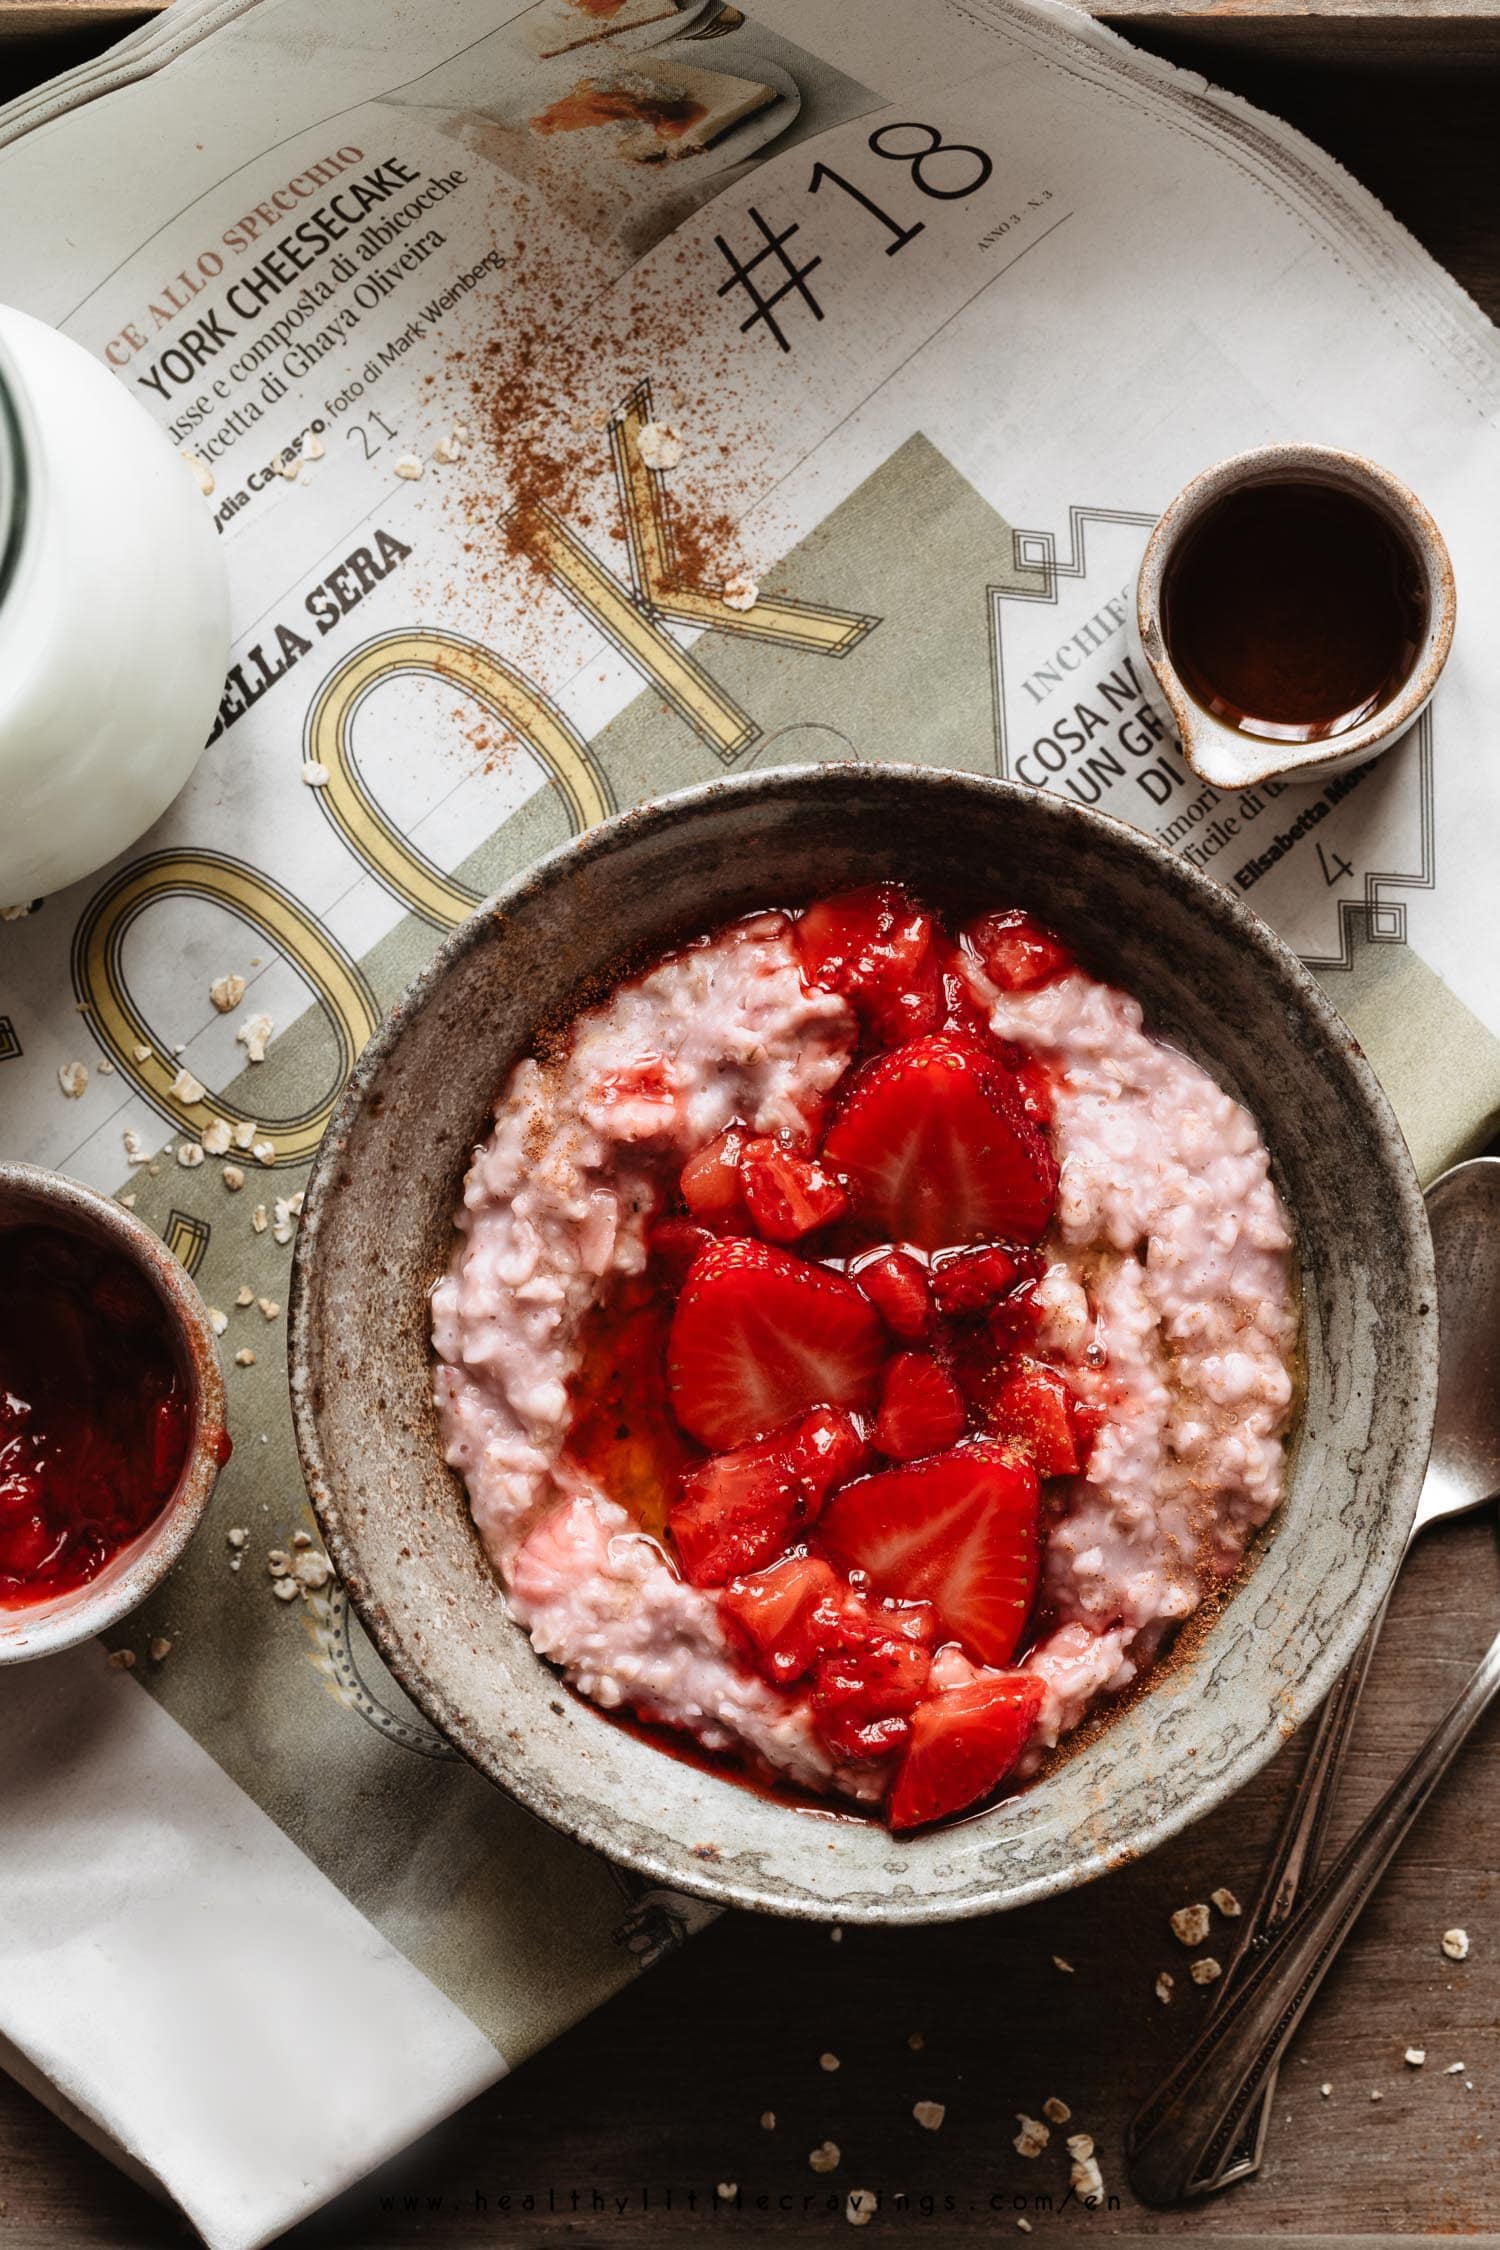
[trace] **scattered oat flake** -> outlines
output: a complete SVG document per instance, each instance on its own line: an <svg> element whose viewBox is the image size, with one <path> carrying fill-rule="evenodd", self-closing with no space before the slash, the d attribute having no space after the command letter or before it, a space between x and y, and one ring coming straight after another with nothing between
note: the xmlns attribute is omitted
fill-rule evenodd
<svg viewBox="0 0 1500 2250"><path fill-rule="evenodd" d="M1372 2089L1370 2095L1371 2102L1379 2102L1383 2100L1383 2093L1378 2089Z"/></svg>
<svg viewBox="0 0 1500 2250"><path fill-rule="evenodd" d="M132 1192L121 1192L116 1199L126 1209L134 1209L136 1202L136 1195Z"/></svg>
<svg viewBox="0 0 1500 2250"><path fill-rule="evenodd" d="M909 2049L914 2052L921 2052L925 2046L925 2038L923 2033L918 2030L908 2034L906 2043Z"/></svg>
<svg viewBox="0 0 1500 2250"><path fill-rule="evenodd" d="M1222 1974L1221 1964L1213 1956L1204 1956L1192 1963L1189 1971L1192 1981L1201 1986L1205 1986L1219 1979Z"/></svg>
<svg viewBox="0 0 1500 2250"><path fill-rule="evenodd" d="M1017 2230L1028 2234L1033 2231L1031 2222L1025 2216L1019 2216L1016 2221Z"/></svg>
<svg viewBox="0 0 1500 2250"><path fill-rule="evenodd" d="M1067 2145L1071 2160L1070 2181L1073 2189L1083 2200L1103 2199L1104 2187L1101 2171L1094 2154L1094 2143L1088 2134L1070 2136Z"/></svg>
<svg viewBox="0 0 1500 2250"><path fill-rule="evenodd" d="M259 1204L254 1207L251 1220L253 1230L258 1234L266 1231L269 1221L265 1204Z"/></svg>
<svg viewBox="0 0 1500 2250"><path fill-rule="evenodd" d="M98 1070L101 1075L115 1075L116 1067L112 1060L105 1057L98 1063Z"/></svg>
<svg viewBox="0 0 1500 2250"><path fill-rule="evenodd" d="M69 1099L78 1099L85 1093L89 1079L89 1073L86 1065L80 1061L70 1061L59 1067L57 1074L62 1093Z"/></svg>
<svg viewBox="0 0 1500 2250"><path fill-rule="evenodd" d="M170 1094L188 1106L195 1106L204 1100L207 1088L185 1067L179 1069L170 1088Z"/></svg>
<svg viewBox="0 0 1500 2250"><path fill-rule="evenodd" d="M149 1161L148 1153L137 1132L128 1128L122 1132L122 1142L127 1159L132 1165Z"/></svg>
<svg viewBox="0 0 1500 2250"><path fill-rule="evenodd" d="M275 1219L273 1238L276 1242L284 1244L290 1241L295 1230L295 1222L300 1216L304 1201L304 1191L299 1191L288 1197L274 1199Z"/></svg>
<svg viewBox="0 0 1500 2250"><path fill-rule="evenodd" d="M405 480L416 480L421 478L424 472L424 463L417 455L408 454L398 458L393 464L393 471L396 476Z"/></svg>
<svg viewBox="0 0 1500 2250"><path fill-rule="evenodd" d="M242 1284L236 1294L235 1301L236 1306L242 1309L247 1308L254 1302L254 1290L247 1284Z"/></svg>
<svg viewBox="0 0 1500 2250"><path fill-rule="evenodd" d="M325 787L329 783L330 776L328 767L317 760L304 760L301 765L300 778L305 785L315 788Z"/></svg>
<svg viewBox="0 0 1500 2250"><path fill-rule="evenodd" d="M324 458L325 448L321 438L316 431L308 430L302 441L302 455L305 460L315 461Z"/></svg>
<svg viewBox="0 0 1500 2250"><path fill-rule="evenodd" d="M738 2193L737 2183L721 2181L717 2184L716 2193L719 2199L725 2201L733 2201Z"/></svg>
<svg viewBox="0 0 1500 2250"><path fill-rule="evenodd" d="M18 921L27 917L31 911L30 903L23 903L0 908L0 922L11 922Z"/></svg>
<svg viewBox="0 0 1500 2250"><path fill-rule="evenodd" d="M1212 1903L1225 1918L1239 1918L1243 1911L1242 1904L1231 1890L1221 1887L1209 1893Z"/></svg>
<svg viewBox="0 0 1500 2250"><path fill-rule="evenodd" d="M1037 2158L1050 2142L1050 2128L1040 2120L1019 2112L1016 2114L1020 2130L1014 2138L1013 2144L1018 2154L1026 2158Z"/></svg>
<svg viewBox="0 0 1500 2250"><path fill-rule="evenodd" d="M867 2225L874 2216L878 2205L878 2199L874 2191L867 2189L850 2189L845 2201L845 2216L848 2223L859 2228Z"/></svg>
<svg viewBox="0 0 1500 2250"><path fill-rule="evenodd" d="M927 2100L919 2100L913 2106L912 2115L917 2124L927 2130L935 2132L942 2128L946 2114L946 2107L943 2103Z"/></svg>
<svg viewBox="0 0 1500 2250"><path fill-rule="evenodd" d="M826 2140L810 2152L807 2160L810 2168L819 2173L827 2173L837 2168L841 2160L841 2152L837 2144L830 2140Z"/></svg>
<svg viewBox="0 0 1500 2250"><path fill-rule="evenodd" d="M757 582L746 573L742 572L729 579L721 589L721 598L725 606L737 611L750 611L759 600L759 588Z"/></svg>
<svg viewBox="0 0 1500 2250"><path fill-rule="evenodd" d="M841 1925L833 1925L829 1930L830 1942L835 1943L841 1943L845 1934Z"/></svg>
<svg viewBox="0 0 1500 2250"><path fill-rule="evenodd" d="M774 2111L767 2110L762 2112L759 2121L762 2129L770 2131L775 2129L776 2119Z"/></svg>
<svg viewBox="0 0 1500 2250"><path fill-rule="evenodd" d="M230 1527L226 1535L226 1542L232 1549L241 1550L248 1544L248 1530L244 1527Z"/></svg>
<svg viewBox="0 0 1500 2250"><path fill-rule="evenodd" d="M243 1188L246 1176L244 1170L237 1165L230 1164L223 1167L221 1175L225 1188L232 1192L237 1192Z"/></svg>
<svg viewBox="0 0 1500 2250"><path fill-rule="evenodd" d="M289 1602L298 1598L300 1590L295 1580L289 1577L285 1577L274 1582L272 1590L274 1597L284 1602Z"/></svg>
<svg viewBox="0 0 1500 2250"><path fill-rule="evenodd" d="M306 1530L300 1529L292 1534L292 1545L294 1549L309 1549L313 1543L311 1536Z"/></svg>
<svg viewBox="0 0 1500 2250"><path fill-rule="evenodd" d="M138 1043L133 1045L132 1054L136 1062L141 1063L153 1059L154 1051L149 1045Z"/></svg>
<svg viewBox="0 0 1500 2250"><path fill-rule="evenodd" d="M256 1137L257 1127L254 1121L242 1120L236 1124L233 1133L233 1141L236 1148L242 1151L250 1149Z"/></svg>
<svg viewBox="0 0 1500 2250"><path fill-rule="evenodd" d="M293 1558L290 1567L290 1575L303 1590L309 1592L321 1591L333 1577L332 1567L326 1556L316 1552L301 1552Z"/></svg>
<svg viewBox="0 0 1500 2250"><path fill-rule="evenodd" d="M211 496L215 488L215 478L211 467L204 459L192 451L183 449L180 456L192 472L201 493L204 497Z"/></svg>
<svg viewBox="0 0 1500 2250"><path fill-rule="evenodd" d="M1467 2066L1463 2061L1458 2061L1446 2066L1444 2075L1462 2075L1465 2071Z"/></svg>
<svg viewBox="0 0 1500 2250"><path fill-rule="evenodd" d="M274 1321L279 1315L281 1309L279 1303L266 1297L260 1297L256 1301L259 1310L264 1318L268 1323Z"/></svg>
<svg viewBox="0 0 1500 2250"><path fill-rule="evenodd" d="M1051 2123L1061 2126L1071 2120L1072 2113L1068 2105L1058 2097L1048 2097L1042 2106L1043 2114Z"/></svg>
<svg viewBox="0 0 1500 2250"><path fill-rule="evenodd" d="M1053 1965L1059 1972L1071 1975L1076 1973L1073 1965L1062 1957L1054 1955L1052 1959Z"/></svg>
<svg viewBox="0 0 1500 2250"><path fill-rule="evenodd" d="M268 1013L258 1012L245 1018L235 1030L234 1039L245 1048L248 1060L252 1063L262 1063L274 1027L272 1018Z"/></svg>
<svg viewBox="0 0 1500 2250"><path fill-rule="evenodd" d="M678 466L685 450L683 438L672 425L653 421L643 424L638 434L637 447L641 460L647 468L656 471L668 471Z"/></svg>
<svg viewBox="0 0 1500 2250"><path fill-rule="evenodd" d="M221 1310L213 1307L208 1307L208 1315L211 1327L215 1335L222 1336L227 1330L229 1324L227 1315Z"/></svg>
<svg viewBox="0 0 1500 2250"><path fill-rule="evenodd" d="M261 1165L267 1166L274 1162L276 1152L274 1143L268 1139L260 1139L252 1144L251 1153Z"/></svg>
<svg viewBox="0 0 1500 2250"><path fill-rule="evenodd" d="M1470 1948L1468 1933L1462 1927L1453 1927L1444 1932L1441 1939L1441 1948L1445 1956L1454 1961L1461 1961L1467 1958Z"/></svg>
<svg viewBox="0 0 1500 2250"><path fill-rule="evenodd" d="M1210 1927L1210 1914L1207 1904L1198 1903L1175 1911L1170 1915L1170 1925L1174 1934L1183 1945L1191 1948L1201 1944L1208 1935Z"/></svg>
<svg viewBox="0 0 1500 2250"><path fill-rule="evenodd" d="M1423 2067L1426 2061L1426 2049L1413 2046L1405 2049L1404 2060L1408 2066L1415 2068Z"/></svg>
<svg viewBox="0 0 1500 2250"><path fill-rule="evenodd" d="M242 1367L249 1367L256 1364L257 1356L253 1350L247 1347L243 1347L235 1353L235 1364Z"/></svg>
<svg viewBox="0 0 1500 2250"><path fill-rule="evenodd" d="M1332 2082L1325 2082L1320 2085L1319 2091L1321 2096L1326 2099L1331 2096L1333 2089Z"/></svg>
<svg viewBox="0 0 1500 2250"><path fill-rule="evenodd" d="M1170 2004L1175 1986L1175 1980L1171 1972L1161 1971L1156 1978L1154 1988L1156 1997L1164 2005Z"/></svg>
<svg viewBox="0 0 1500 2250"><path fill-rule="evenodd" d="M158 1636L149 1643L149 1658L153 1664L161 1664L170 1653L173 1645L171 1639L163 1636Z"/></svg>
<svg viewBox="0 0 1500 2250"><path fill-rule="evenodd" d="M204 1150L199 1143L183 1143L178 1146L176 1154L178 1163L181 1167L191 1169L202 1165L205 1159Z"/></svg>
<svg viewBox="0 0 1500 2250"><path fill-rule="evenodd" d="M831 2052L826 2051L819 2056L820 2067L826 2072L834 2072L840 2068L840 2058Z"/></svg>
<svg viewBox="0 0 1500 2250"><path fill-rule="evenodd" d="M134 1652L126 1647L111 1651L108 1661L112 1668L123 1670L129 1670L135 1668L136 1660Z"/></svg>
<svg viewBox="0 0 1500 2250"><path fill-rule="evenodd" d="M456 425L445 437L439 439L433 447L433 460L442 465L455 464L464 458L464 436Z"/></svg>
<svg viewBox="0 0 1500 2250"><path fill-rule="evenodd" d="M199 1134L200 1144L206 1155L221 1156L227 1153L231 1144L230 1129L227 1122L221 1119L215 1119Z"/></svg>

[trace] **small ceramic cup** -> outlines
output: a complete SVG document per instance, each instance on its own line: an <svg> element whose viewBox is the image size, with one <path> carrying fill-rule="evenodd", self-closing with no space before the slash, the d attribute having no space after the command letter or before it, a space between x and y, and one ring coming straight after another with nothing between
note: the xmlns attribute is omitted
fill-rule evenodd
<svg viewBox="0 0 1500 2250"><path fill-rule="evenodd" d="M29 1165L0 1163L0 1231L19 1225L46 1225L89 1239L128 1259L160 1301L191 1387L192 1421L189 1449L175 1490L160 1514L93 1579L50 1600L22 1607L0 1606L0 1664L25 1661L61 1651L113 1625L139 1605L178 1560L203 1515L227 1451L224 1387L217 1344L207 1309L187 1272L163 1241L118 1204L69 1179Z"/></svg>
<svg viewBox="0 0 1500 2250"><path fill-rule="evenodd" d="M1169 505L1151 533L1140 568L1131 640L1140 658L1139 675L1149 694L1152 674L1163 712L1178 733L1186 759L1197 775L1222 788L1241 788L1272 779L1322 779L1371 760L1406 732L1428 703L1450 651L1456 615L1454 577L1449 552L1434 520L1416 496L1391 473L1361 456L1328 447L1282 444L1252 450L1224 459L1193 478ZM1313 481L1346 491L1377 508L1403 537L1423 577L1427 623L1411 669L1398 689L1369 716L1343 732L1303 743L1274 738L1224 723L1194 698L1178 674L1162 627L1162 590L1168 566L1179 545L1209 507L1229 494L1262 482Z"/></svg>

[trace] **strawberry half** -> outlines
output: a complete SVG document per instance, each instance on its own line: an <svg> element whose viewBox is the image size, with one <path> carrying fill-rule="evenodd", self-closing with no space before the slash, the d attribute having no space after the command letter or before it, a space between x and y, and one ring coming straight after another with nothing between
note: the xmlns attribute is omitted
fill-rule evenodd
<svg viewBox="0 0 1500 2250"><path fill-rule="evenodd" d="M815 1404L864 1409L874 1405L887 1344L881 1320L866 1297L842 1276L759 1242L726 1238L705 1249L689 1270L672 1322L667 1344L667 1384L672 1407L683 1428L711 1449L720 1452L782 1425Z"/></svg>
<svg viewBox="0 0 1500 2250"><path fill-rule="evenodd" d="M1004 991L1032 990L1070 972L1076 964L1070 951L1055 934L1021 909L983 915L964 931L964 942L980 961L991 982Z"/></svg>
<svg viewBox="0 0 1500 2250"><path fill-rule="evenodd" d="M916 1040L870 1063L857 1077L824 1143L823 1162L846 1180L855 1218L890 1239L932 1249L1001 1237L1035 1240L1050 1220L1057 1184L1057 1163L1045 1136L1025 1114L1013 1078L999 1063L963 1037L938 1034Z"/></svg>
<svg viewBox="0 0 1500 2250"><path fill-rule="evenodd" d="M851 1415L821 1408L791 1428L697 1464L681 1475L680 1496L667 1518L685 1577L696 1586L720 1585L732 1577L757 1570L777 1559L817 1516L831 1487L855 1473L866 1457L864 1442Z"/></svg>
<svg viewBox="0 0 1500 2250"><path fill-rule="evenodd" d="M739 1165L740 1186L753 1228L765 1239L781 1244L788 1244L844 1215L848 1208L848 1194L819 1164L800 1156L769 1137L756 1137L745 1142Z"/></svg>
<svg viewBox="0 0 1500 2250"><path fill-rule="evenodd" d="M909 1746L887 1801L887 1817L892 1830L903 1831L958 1813L987 1796L1014 1765L1030 1735L1044 1692L1042 1680L1028 1673L1010 1673L944 1691L921 1704L912 1716Z"/></svg>
<svg viewBox="0 0 1500 2250"><path fill-rule="evenodd" d="M971 1658L996 1666L1008 1663L1019 1641L1038 1587L1040 1488L1032 1463L996 1442L978 1439L931 1458L858 1479L833 1495L818 1525L818 1542L842 1568L862 1570L876 1592L933 1605L941 1631L959 1640Z"/></svg>
<svg viewBox="0 0 1500 2250"><path fill-rule="evenodd" d="M908 1462L945 1450L957 1443L965 1428L965 1403L956 1381L934 1359L924 1353L908 1352L893 1357L885 1372L878 1415L871 1435L878 1450L893 1460Z"/></svg>
<svg viewBox="0 0 1500 2250"><path fill-rule="evenodd" d="M896 884L880 884L832 896L809 908L796 922L792 935L807 982L843 993L867 1029L887 1048L937 1027L943 1015L943 993L932 918Z"/></svg>

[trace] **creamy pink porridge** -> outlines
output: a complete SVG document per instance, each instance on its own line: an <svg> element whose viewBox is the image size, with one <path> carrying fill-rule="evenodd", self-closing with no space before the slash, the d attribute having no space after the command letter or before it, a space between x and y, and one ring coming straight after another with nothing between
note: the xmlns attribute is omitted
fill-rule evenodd
<svg viewBox="0 0 1500 2250"><path fill-rule="evenodd" d="M444 1444L516 1619L574 1687L606 1708L678 1730L766 1778L859 1801L902 1830L957 1812L1034 1771L1058 1739L1139 1679L1182 1623L1230 1580L1281 1495L1298 1328L1290 1233L1255 1121L1197 1065L1148 1033L1133 998L1086 975L1056 938L1019 912L988 913L957 929L892 885L758 915L673 952L578 1017L556 1051L517 1065L467 1177L452 1264L433 1294L437 1405Z"/></svg>

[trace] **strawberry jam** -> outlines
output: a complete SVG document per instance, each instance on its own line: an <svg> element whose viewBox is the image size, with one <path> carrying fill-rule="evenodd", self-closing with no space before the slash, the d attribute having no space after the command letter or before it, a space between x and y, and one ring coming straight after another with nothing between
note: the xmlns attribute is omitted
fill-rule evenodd
<svg viewBox="0 0 1500 2250"><path fill-rule="evenodd" d="M189 1448L192 1416L190 1393L163 1307L149 1285L126 1259L79 1236L49 1226L29 1225L0 1231L0 1606L39 1604L88 1582L157 1518L176 1486Z"/></svg>

